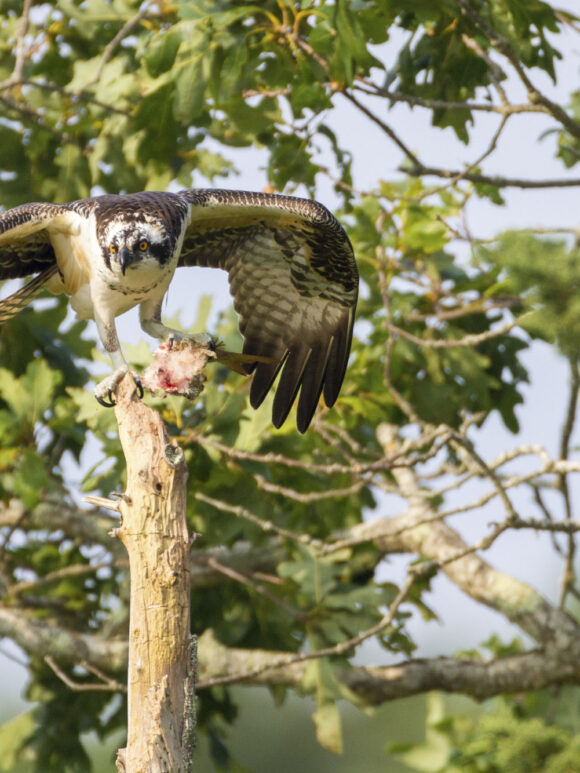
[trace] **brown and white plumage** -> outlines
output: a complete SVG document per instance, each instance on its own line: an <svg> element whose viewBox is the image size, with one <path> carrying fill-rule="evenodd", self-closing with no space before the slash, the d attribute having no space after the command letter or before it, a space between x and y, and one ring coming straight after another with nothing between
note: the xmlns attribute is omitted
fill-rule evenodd
<svg viewBox="0 0 580 773"><path fill-rule="evenodd" d="M244 341L243 354L271 360L251 362L246 369L254 374L250 395L251 404L258 408L281 370L273 407L273 423L278 428L285 419L299 391L297 425L302 433L308 427L322 391L329 407L336 401L344 376L350 349L359 278L351 246L339 222L318 202L285 196L224 190L197 189L177 193L147 192L122 196L103 196L65 204L27 204L0 214L0 280L39 273L31 283L0 304L0 323L17 313L40 288L69 293L78 316L96 319L102 341L113 360L115 375L95 391L101 398L109 392L127 369L116 335L113 317L138 304L144 330L158 338L180 335L161 324L161 302L177 266L209 266L226 270Z"/></svg>

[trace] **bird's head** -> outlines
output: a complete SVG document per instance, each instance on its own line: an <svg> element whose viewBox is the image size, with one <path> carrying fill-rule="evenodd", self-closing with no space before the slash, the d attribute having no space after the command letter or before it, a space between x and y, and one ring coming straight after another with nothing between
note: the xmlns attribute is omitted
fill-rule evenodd
<svg viewBox="0 0 580 773"><path fill-rule="evenodd" d="M106 265L111 271L125 275L128 271L153 269L157 269L168 262L172 257L175 251L175 241L162 223L153 221L152 220L113 223L103 233L100 239L101 247Z"/></svg>

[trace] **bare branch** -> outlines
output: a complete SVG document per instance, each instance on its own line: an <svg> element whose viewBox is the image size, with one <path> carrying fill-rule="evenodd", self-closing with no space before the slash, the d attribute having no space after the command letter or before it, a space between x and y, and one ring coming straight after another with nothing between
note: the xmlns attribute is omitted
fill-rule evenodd
<svg viewBox="0 0 580 773"><path fill-rule="evenodd" d="M415 177L427 176L431 175L448 179L460 178L471 182L491 185L498 188L513 187L524 189L535 189L558 188L576 187L580 186L580 178L560 178L541 180L533 180L521 178L513 178L497 175L486 175L478 173L447 169L439 167L429 166L420 163L410 167L404 167L401 171Z"/></svg>
<svg viewBox="0 0 580 773"><path fill-rule="evenodd" d="M85 89L89 88L99 82L106 64L110 61L116 49L120 44L129 34L137 24L145 18L151 15L151 9L149 3L145 2L137 13L132 18L128 19L110 42L104 48L101 60L94 78L85 85Z"/></svg>
<svg viewBox="0 0 580 773"><path fill-rule="evenodd" d="M506 125L509 115L503 115L499 125L492 137L488 146L481 155L472 162L468 164L464 170L456 176L450 179L448 183L425 190L423 193L416 197L417 200L421 200L433 195L449 187L457 184L461 179L465 179L468 174L475 168L476 168L495 151L498 142L502 132Z"/></svg>
<svg viewBox="0 0 580 773"><path fill-rule="evenodd" d="M491 469L476 450L471 442L459 433L454 433L453 438L453 443L458 445L464 449L480 468L485 475L492 483L498 495L504 504L508 518L513 519L517 518L518 516L507 494L506 490L495 471Z"/></svg>
<svg viewBox="0 0 580 773"><path fill-rule="evenodd" d="M368 96L386 98L393 102L405 103L412 107L422 107L429 110L456 110L493 113L504 115L512 115L532 113L538 113L549 114L549 110L543 105L525 103L517 104L506 102L499 105L492 102L471 102L467 100L465 102L435 99L428 99L404 93L383 88L363 78L357 78L358 82L354 84L353 89Z"/></svg>
<svg viewBox="0 0 580 773"><path fill-rule="evenodd" d="M195 498L201 501L211 505L217 509L247 520L257 526L264 531L273 533L283 538L287 539L316 548L322 547L324 543L305 534L300 534L277 526L271 521L266 521L251 513L248 509L241 506L230 505L229 503L209 497L201 492L195 492Z"/></svg>
<svg viewBox="0 0 580 773"><path fill-rule="evenodd" d="M296 620L301 620L305 617L303 613L287 604L281 599L277 597L266 589L262 583L255 581L252 577L235 570L221 563L214 558L210 558L207 565L231 579L244 585L250 588L255 592L282 608Z"/></svg>
<svg viewBox="0 0 580 773"><path fill-rule="evenodd" d="M279 494L288 498L305 504L332 498L343 498L359 492L367 483L363 480L359 481L348 487L336 489L329 489L325 491L300 492L293 489L269 482L262 475L256 474L253 476L256 481L258 488L266 492Z"/></svg>
<svg viewBox="0 0 580 773"><path fill-rule="evenodd" d="M44 660L53 671L71 690L79 692L86 691L104 691L127 692L127 687L106 675L101 671L90 665L85 663L81 664L85 669L90 671L99 677L103 681L96 683L76 682L64 672L50 655L45 655Z"/></svg>
<svg viewBox="0 0 580 773"><path fill-rule="evenodd" d="M453 528L439 521L426 523L426 519L436 518L437 514L420 494L420 486L415 471L408 468L393 469L393 474L400 488L400 494L408 500L409 508L404 517L407 529L397 537L409 551L423 555L439 563L450 580L475 600L500 612L538 642L544 642L556 636L580 637L580 629L570 617L552 605L533 588L494 568L477 555L467 552L470 548ZM389 425L380 425L377 434L379 441L383 444L396 444L396 437ZM368 528L367 523L353 529L351 537L357 532L362 533ZM508 523L515 519L513 515Z"/></svg>
<svg viewBox="0 0 580 773"><path fill-rule="evenodd" d="M486 298L468 302L463 305L458 305L452 308L446 307L440 307L429 313L424 313L413 311L403 313L403 319L408 322L426 322L430 320L435 320L443 322L477 314L486 314L492 311L498 311L508 309L514 306L521 304L521 299L517 298L510 298L490 300Z"/></svg>
<svg viewBox="0 0 580 773"><path fill-rule="evenodd" d="M127 657L127 644L125 640L106 639L90 634L74 633L54 625L30 618L23 609L0 607L0 636L10 638L25 651L42 658L47 654L62 663L76 664L85 661L103 670L119 671L126 667Z"/></svg>
<svg viewBox="0 0 580 773"><path fill-rule="evenodd" d="M336 671L338 678L369 705L379 705L386 701L435 689L469 695L479 700L501 693L535 689L557 684L580 683L580 665L579 638L570 641L563 630L563 638L553 637L543 649L489 661L447 657L407 661L391 666L368 666ZM225 647L217 642L209 630L200 639L200 687L221 681L236 682L243 673L246 684L284 685L296 688L303 680L307 658L290 653ZM77 657L79 636L58 628L47 630L43 622L24 620L34 638L44 638L44 642L36 653L42 657L48 652L53 661L78 664L101 679L105 676L101 669L120 670L126 666L127 646L125 642L116 642L89 636L80 637L84 642L90 641L90 661ZM7 617L0 608L0 630L3 635L12 635L6 630ZM12 621L21 629L23 621L20 615L12 613ZM95 671L95 657L101 664Z"/></svg>
<svg viewBox="0 0 580 773"><path fill-rule="evenodd" d="M365 115L383 131L403 152L413 165L413 167L421 167L422 165L418 158L389 125L376 115L352 94L343 90L342 95L361 112Z"/></svg>
<svg viewBox="0 0 580 773"><path fill-rule="evenodd" d="M395 335L399 335L404 338L420 346L428 348L447 349L468 346L476 346L483 342L505 334L514 328L521 324L522 320L533 312L526 312L517 318L508 321L499 327L477 334L469 334L460 339L424 339L414 335L390 322L388 324L389 331Z"/></svg>
<svg viewBox="0 0 580 773"><path fill-rule="evenodd" d="M44 587L50 583L73 577L79 577L97 572L101 569L111 569L128 566L128 560L113 564L109 561L92 564L82 564L70 565L61 569L51 572L35 580L21 582L7 587L5 591L5 596L13 597L27 593Z"/></svg>
<svg viewBox="0 0 580 773"><path fill-rule="evenodd" d="M560 460L568 459L570 442L576 418L580 385L580 373L577 360L569 359L570 375L570 391L566 416L561 436L560 451ZM564 607L567 595L574 585L576 577L574 565L576 550L575 536L574 532L568 532L566 558L562 581L562 585L560 601L560 607ZM564 500L565 516L567 520L572 520L572 507L567 477L566 473L561 473L558 479L560 491Z"/></svg>
<svg viewBox="0 0 580 773"><path fill-rule="evenodd" d="M571 657L563 653L546 650L535 650L528 652L487 661L462 658L441 657L405 661L391 666L357 666L347 669L337 668L335 672L340 681L368 705L379 705L388 701L433 690L462 694L481 700L500 694L537 689L556 684L578 684L580 680L580 668L576 653ZM222 646L208 630L200 639L200 675L203 680L199 687L208 686L227 673L242 673L249 660L250 654L247 650ZM304 678L306 662L296 660L286 665L278 665L284 655L278 652L253 649L251 656L256 672L246 683L298 687Z"/></svg>
<svg viewBox="0 0 580 773"><path fill-rule="evenodd" d="M103 545L109 551L119 558L126 557L123 548L109 538L108 533L113 526L118 525L119 519L97 509L82 510L62 500L54 501L47 499L32 510L26 509L20 500L14 499L5 502L0 502L0 527L11 527L18 523L21 528L30 529L64 530L72 538L78 538L90 543Z"/></svg>
<svg viewBox="0 0 580 773"><path fill-rule="evenodd" d="M517 529L532 529L538 531L547 531L553 533L575 534L580 531L580 521L574 520L563 520L555 521L550 518L543 520L532 518L523 518L519 517L510 522L510 528Z"/></svg>
<svg viewBox="0 0 580 773"><path fill-rule="evenodd" d="M33 4L34 0L24 0L21 18L18 27L15 46L14 45L15 59L15 63L13 71L8 81L14 82L21 79L26 59L26 48L25 39L28 31L30 19L30 11Z"/></svg>

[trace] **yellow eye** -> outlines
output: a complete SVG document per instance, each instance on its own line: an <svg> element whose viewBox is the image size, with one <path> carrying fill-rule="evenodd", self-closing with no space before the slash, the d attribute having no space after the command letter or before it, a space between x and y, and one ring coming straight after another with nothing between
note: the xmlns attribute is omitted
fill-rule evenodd
<svg viewBox="0 0 580 773"><path fill-rule="evenodd" d="M118 252L118 248L115 243L111 243L109 247L111 253L116 253Z"/></svg>
<svg viewBox="0 0 580 773"><path fill-rule="evenodd" d="M145 251L147 250L149 246L149 242L144 239L139 242L138 247L140 251Z"/></svg>

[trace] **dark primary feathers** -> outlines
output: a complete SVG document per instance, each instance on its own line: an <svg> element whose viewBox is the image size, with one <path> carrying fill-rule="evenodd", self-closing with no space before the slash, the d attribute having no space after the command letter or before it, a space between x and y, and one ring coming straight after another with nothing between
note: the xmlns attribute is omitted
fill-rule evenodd
<svg viewBox="0 0 580 773"><path fill-rule="evenodd" d="M123 196L102 196L65 205L29 204L0 214L0 279L54 270L58 259L53 248L54 234L95 213L96 229L111 218L157 218L176 234L186 225L178 266L209 266L226 270L244 341L243 354L268 358L273 362L256 362L247 369L254 374L250 395L252 407L259 407L280 372L273 408L273 423L277 428L283 423L299 391L297 426L302 433L309 426L322 391L328 407L336 401L344 376L350 349L358 286L358 275L350 241L336 219L318 202L285 196L225 190L198 189L174 193L148 192ZM0 322L17 312L44 283L38 276L34 288L21 290L22 298L0 302Z"/></svg>

